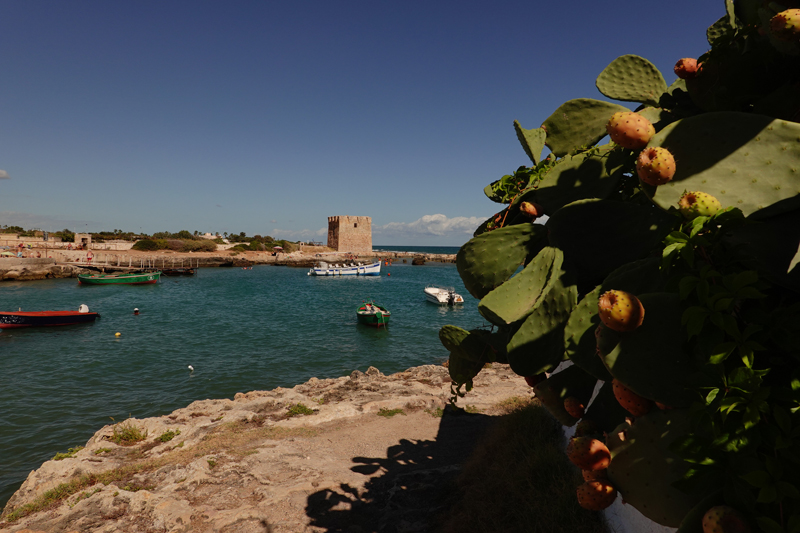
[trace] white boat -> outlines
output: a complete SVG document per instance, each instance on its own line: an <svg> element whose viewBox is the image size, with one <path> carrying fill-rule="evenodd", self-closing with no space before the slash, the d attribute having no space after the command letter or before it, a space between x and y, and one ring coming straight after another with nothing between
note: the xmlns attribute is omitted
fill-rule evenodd
<svg viewBox="0 0 800 533"><path fill-rule="evenodd" d="M462 296L455 292L454 288L450 287L444 287L433 285L429 285L425 287L424 291L427 301L440 305L456 305L463 304L464 300Z"/></svg>
<svg viewBox="0 0 800 533"><path fill-rule="evenodd" d="M371 276L376 276L380 275L381 261L368 264L357 263L339 264L331 264L320 261L317 266L311 268L307 275L324 276L364 275Z"/></svg>

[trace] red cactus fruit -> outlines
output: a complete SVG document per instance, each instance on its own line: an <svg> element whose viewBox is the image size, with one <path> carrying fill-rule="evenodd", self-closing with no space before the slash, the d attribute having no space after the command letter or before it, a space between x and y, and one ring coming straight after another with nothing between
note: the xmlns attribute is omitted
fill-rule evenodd
<svg viewBox="0 0 800 533"><path fill-rule="evenodd" d="M585 411L585 407L581 401L577 398L573 397L567 397L564 401L564 407L567 412L573 417L577 419L581 419L584 415Z"/></svg>
<svg viewBox="0 0 800 533"><path fill-rule="evenodd" d="M669 182L673 177L676 171L676 164L673 156L667 149L660 147L648 147L640 152L636 162L636 168L639 178L645 183L655 186L662 185Z"/></svg>
<svg viewBox="0 0 800 533"><path fill-rule="evenodd" d="M601 428L597 424L591 420L584 418L576 425L574 436L577 437L584 437L590 435L597 434L601 434L602 432Z"/></svg>
<svg viewBox="0 0 800 533"><path fill-rule="evenodd" d="M531 387L533 387L539 383L547 379L546 373L541 373L535 375L529 376L525 376L524 378L527 384Z"/></svg>
<svg viewBox="0 0 800 533"><path fill-rule="evenodd" d="M544 211L543 207L538 204L531 202L524 201L520 205L520 212L525 215L531 218L531 219L535 219L543 215Z"/></svg>
<svg viewBox="0 0 800 533"><path fill-rule="evenodd" d="M617 495L617 490L611 484L606 481L588 481L578 487L577 492L577 497L579 505L586 509L596 511L602 510L612 505Z"/></svg>
<svg viewBox="0 0 800 533"><path fill-rule="evenodd" d="M674 408L670 406L659 402L655 402L656 407L661 410L670 410L674 409Z"/></svg>
<svg viewBox="0 0 800 533"><path fill-rule="evenodd" d="M625 148L634 149L639 149L644 148L654 134L655 130L652 124L643 116L633 112L617 112L611 118L606 126L606 130L613 142Z"/></svg>
<svg viewBox="0 0 800 533"><path fill-rule="evenodd" d="M693 192L687 192L683 194L679 200L679 210L685 218L690 220L700 216L711 216L718 212L721 208L721 203L714 196L698 191Z"/></svg>
<svg viewBox="0 0 800 533"><path fill-rule="evenodd" d="M702 69L701 64L698 64L696 59L692 58L682 58L674 65L674 71L677 76L682 79L691 79L696 77Z"/></svg>
<svg viewBox="0 0 800 533"><path fill-rule="evenodd" d="M788 9L777 14L770 20L770 30L777 39L785 41L800 41L800 9Z"/></svg>
<svg viewBox="0 0 800 533"><path fill-rule="evenodd" d="M637 297L624 291L612 290L602 294L598 302L599 314L601 321L609 328L615 331L622 332L629 332L634 330L642 324L645 315L645 311L643 306Z"/></svg>
<svg viewBox="0 0 800 533"><path fill-rule="evenodd" d="M576 466L582 470L601 470L607 468L611 461L610 453L606 445L602 441L589 437L574 437L568 443L566 452L568 457Z"/></svg>
<svg viewBox="0 0 800 533"><path fill-rule="evenodd" d="M592 471L590 470L582 470L582 476L585 481L608 481L607 469L603 469L601 470Z"/></svg>
<svg viewBox="0 0 800 533"><path fill-rule="evenodd" d="M725 505L721 505L710 508L703 517L702 521L703 533L750 533L751 529L745 520L742 514L735 509Z"/></svg>
<svg viewBox="0 0 800 533"><path fill-rule="evenodd" d="M636 394L615 378L612 383L613 392L615 397L622 407L632 414L635 417L639 417L648 413L653 408L653 402Z"/></svg>

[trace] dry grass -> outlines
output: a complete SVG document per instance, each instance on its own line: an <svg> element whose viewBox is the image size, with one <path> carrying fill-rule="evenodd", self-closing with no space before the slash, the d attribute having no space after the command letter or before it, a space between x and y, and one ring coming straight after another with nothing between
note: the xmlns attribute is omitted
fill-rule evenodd
<svg viewBox="0 0 800 533"><path fill-rule="evenodd" d="M135 476L151 473L169 464L185 465L200 457L212 454L228 453L233 456L245 456L250 454L266 440L278 440L293 437L309 437L317 435L317 430L306 428L258 427L250 427L244 422L224 424L208 435L198 444L190 448L184 448L182 441L169 452L157 458L129 464L103 472L78 476L47 491L30 503L12 510L8 509L0 518L0 528L25 516L54 507L72 495L98 484L108 485L113 483L125 490L135 491L144 488L152 489L155 485L136 485L133 481ZM128 455L129 459L141 455L140 450L135 449ZM126 430L133 426L128 425L122 427ZM140 431L135 437L141 436Z"/></svg>
<svg viewBox="0 0 800 533"><path fill-rule="evenodd" d="M586 511L577 504L576 489L582 480L578 471L567 459L564 452L565 444L561 427L544 408L534 402L519 398L496 408L509 413L501 417L497 424L481 441L456 482L456 488L451 500L455 502L441 520L441 533L595 533L608 533L601 513Z"/></svg>

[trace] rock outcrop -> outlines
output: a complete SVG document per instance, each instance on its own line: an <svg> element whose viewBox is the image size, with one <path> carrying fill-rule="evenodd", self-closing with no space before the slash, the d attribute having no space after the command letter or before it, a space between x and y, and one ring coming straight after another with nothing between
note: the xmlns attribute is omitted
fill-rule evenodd
<svg viewBox="0 0 800 533"><path fill-rule="evenodd" d="M479 435L490 422L494 407L510 398L530 396L530 388L505 365L494 365L477 376L474 389L458 403L467 407L467 413L447 407L451 382L446 367L429 365L386 376L374 368L337 379L312 379L296 387L236 394L235 399L199 400L166 416L138 420L132 419L100 429L81 450L72 450L72 457L48 461L31 474L7 504L0 522L0 530L12 532L239 532L283 532L376 531L376 524L391 524L391 531L423 531L441 503L438 492L445 481L457 473Z"/></svg>

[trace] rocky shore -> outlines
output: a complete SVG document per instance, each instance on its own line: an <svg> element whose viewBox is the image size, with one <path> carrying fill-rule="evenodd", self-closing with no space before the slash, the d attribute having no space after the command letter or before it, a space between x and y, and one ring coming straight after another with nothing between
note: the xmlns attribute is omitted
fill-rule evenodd
<svg viewBox="0 0 800 533"><path fill-rule="evenodd" d="M407 533L428 531L437 513L445 504L444 491L504 403L531 396L530 389L507 365L494 365L480 373L470 394L458 402L467 412L447 408L451 381L445 366L425 365L387 376L375 368L336 379L312 379L296 387L236 394L234 399L202 400L162 417L126 421L101 428L82 449L73 449L67 458L48 461L31 474L7 504L0 519L0 530L16 533L259 532L285 533L390 531Z"/></svg>
<svg viewBox="0 0 800 533"><path fill-rule="evenodd" d="M151 252L126 251L117 253L98 251L94 252L91 263L86 260L87 251L58 251L58 257L28 258L0 258L0 281L30 281L48 279L73 278L82 273L96 272L101 269L107 272L124 271L140 268L222 267L247 267L257 265L265 265L309 268L321 260L332 263L343 263L351 261L364 262L380 260L420 265L429 262L455 262L455 254L424 254L405 252L391 252L351 254L302 252L275 255L265 252L242 252L178 253L165 251Z"/></svg>

